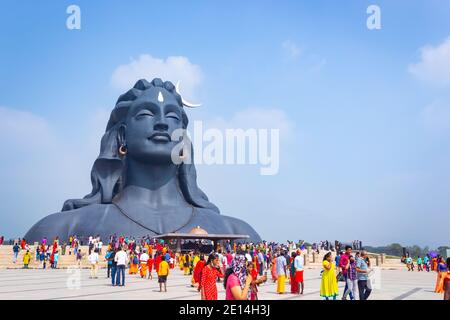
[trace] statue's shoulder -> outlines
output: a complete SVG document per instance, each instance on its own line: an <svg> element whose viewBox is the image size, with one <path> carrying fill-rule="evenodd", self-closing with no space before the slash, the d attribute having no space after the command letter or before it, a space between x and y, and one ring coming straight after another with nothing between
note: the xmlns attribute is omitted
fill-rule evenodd
<svg viewBox="0 0 450 320"><path fill-rule="evenodd" d="M76 209L54 213L47 216L38 221L25 235L25 239L32 241L40 241L42 238L47 237L57 236L61 239L65 239L71 234L77 234L82 226L87 226L96 225L107 218L108 215L115 213L113 208L110 207L113 205L103 204L95 204ZM47 234L50 229L52 231L52 235Z"/></svg>

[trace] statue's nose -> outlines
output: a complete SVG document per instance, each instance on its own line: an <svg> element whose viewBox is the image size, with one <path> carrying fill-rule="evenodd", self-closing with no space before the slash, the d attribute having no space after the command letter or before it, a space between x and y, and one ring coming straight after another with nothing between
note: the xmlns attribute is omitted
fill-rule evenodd
<svg viewBox="0 0 450 320"><path fill-rule="evenodd" d="M159 131L167 131L169 127L167 123L161 118L159 118L154 125L154 130Z"/></svg>

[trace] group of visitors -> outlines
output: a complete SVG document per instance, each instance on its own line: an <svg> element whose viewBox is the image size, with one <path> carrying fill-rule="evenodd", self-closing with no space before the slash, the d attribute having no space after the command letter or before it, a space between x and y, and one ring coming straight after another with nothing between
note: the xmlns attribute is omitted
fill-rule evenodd
<svg viewBox="0 0 450 320"><path fill-rule="evenodd" d="M330 252L325 254L322 262L323 270L321 276L321 284L320 295L327 300L331 299L336 300L338 293L338 281L342 281L345 282L345 287L343 291L342 300L347 300L348 296L352 300L356 300L358 295L360 300L367 300L372 290L371 282L369 278L371 270L370 266L371 266L370 260L366 251L357 252L353 256L353 246L347 245L345 248L345 252L338 252L333 262L332 253Z"/></svg>
<svg viewBox="0 0 450 320"><path fill-rule="evenodd" d="M191 286L196 287L203 300L218 300L217 284L223 282L226 300L258 300L258 286L268 281L269 272L272 282L276 284L276 293L286 294L286 283L290 284L290 294L304 294L304 277L306 246L305 241L278 243L274 242L248 243L243 244L227 241L217 245L214 251L209 254L201 254L195 245L192 250L182 253L172 251L166 242L146 237L136 239L131 237L111 235L104 257L106 261L106 276L111 279L111 286L125 286L126 274L135 275L143 279L153 280L152 272L156 272L160 292L166 292L169 275L177 265L183 274L189 277ZM361 241L354 240L351 245L346 245L344 251L333 254L332 250L340 249L343 243L336 241L332 244L328 241L321 241L312 245L313 250L330 250L323 256L320 289L320 296L327 300L331 299L335 300L339 294L338 281L346 283L341 295L343 300L367 300L372 293L371 272L371 262L366 251L362 250L354 253L355 248L361 248ZM36 248L35 259L42 268L57 268L60 250L64 256L67 246L71 255L73 251L79 267L84 256L80 248L82 241L74 234L60 246L58 237L51 242L44 238ZM408 253L403 260L409 272L414 270L414 260L418 271L435 271L437 275L435 293L443 293L449 299L449 258L446 262L443 257L427 255L413 260ZM87 241L88 246L87 261L90 266L90 278L97 279L102 253L103 243L99 236L90 236ZM17 239L13 246L13 262L16 263L20 251L25 250L23 257L24 268L28 268L33 256L25 239ZM207 247L202 243L202 249Z"/></svg>

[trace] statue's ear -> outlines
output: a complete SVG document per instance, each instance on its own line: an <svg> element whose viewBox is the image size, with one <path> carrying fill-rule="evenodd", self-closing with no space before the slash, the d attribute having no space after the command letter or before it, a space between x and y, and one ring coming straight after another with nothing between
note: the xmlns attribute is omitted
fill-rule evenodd
<svg viewBox="0 0 450 320"><path fill-rule="evenodd" d="M125 136L126 132L126 126L125 124L121 124L117 131L117 137L119 146L126 145L126 140Z"/></svg>

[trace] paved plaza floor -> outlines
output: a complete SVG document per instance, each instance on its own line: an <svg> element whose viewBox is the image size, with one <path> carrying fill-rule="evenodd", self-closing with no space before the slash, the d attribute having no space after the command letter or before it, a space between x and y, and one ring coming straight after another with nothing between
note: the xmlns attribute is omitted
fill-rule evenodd
<svg viewBox="0 0 450 320"><path fill-rule="evenodd" d="M27 270L17 269L0 270L0 299L101 299L105 300L114 299L160 299L169 300L173 299L198 300L200 296L196 289L190 286L190 277L183 275L179 269L175 269L169 276L168 283L168 292L160 293L156 277L152 280L142 279L136 275L126 275L125 287L112 287L109 279L106 279L106 269L99 270L99 279L89 279L89 270L83 269L63 269L51 270L33 269ZM441 300L444 296L433 292L437 274L433 273L408 272L404 270L379 270L377 287L372 293L369 300ZM291 300L318 300L323 299L319 296L320 282L320 269L305 269L305 290L303 295L295 295L288 293L281 295L276 293L276 284L270 281L259 287L259 299L264 300L282 299ZM219 300L223 300L225 296L222 283L218 284L219 292ZM342 295L343 289L343 283L339 283L339 300ZM290 286L287 281L285 290L290 290Z"/></svg>

